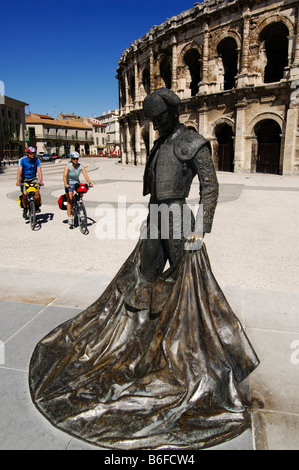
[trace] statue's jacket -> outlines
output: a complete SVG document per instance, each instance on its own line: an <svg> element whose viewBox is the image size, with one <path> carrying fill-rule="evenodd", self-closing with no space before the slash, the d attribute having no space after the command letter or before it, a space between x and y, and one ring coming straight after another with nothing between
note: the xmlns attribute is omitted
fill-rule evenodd
<svg viewBox="0 0 299 470"><path fill-rule="evenodd" d="M158 203L165 201L184 199L188 197L192 181L197 173L200 185L200 198L199 202L203 207L203 230L205 234L211 232L214 214L218 198L219 188L215 170L211 156L211 148L209 142L202 136L192 130L188 130L185 125L179 124L170 136L160 138L156 140L146 165L144 176L144 184L143 195L151 194L151 201Z"/></svg>

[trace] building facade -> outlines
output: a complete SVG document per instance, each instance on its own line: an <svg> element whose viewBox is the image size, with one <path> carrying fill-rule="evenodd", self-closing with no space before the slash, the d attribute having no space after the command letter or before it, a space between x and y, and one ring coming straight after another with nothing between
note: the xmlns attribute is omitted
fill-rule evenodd
<svg viewBox="0 0 299 470"><path fill-rule="evenodd" d="M92 129L92 133L93 143L90 148L90 154L96 156L102 156L107 153L106 143L107 137L106 130L107 126L99 121L98 119L91 117L84 117L79 119L82 121L90 125Z"/></svg>
<svg viewBox="0 0 299 470"><path fill-rule="evenodd" d="M161 86L169 88L181 97L180 120L189 128L193 128L210 140L213 152L213 160L217 170L237 172L256 172L294 175L299 174L299 145L298 118L299 96L299 0L206 0L202 3L195 3L194 7L168 20L160 26L155 26L141 38L134 41L123 53L119 61L117 76L119 82L120 128L123 163L144 164L154 141L157 136L151 123L143 118L142 105L145 96Z"/></svg>
<svg viewBox="0 0 299 470"><path fill-rule="evenodd" d="M92 126L75 118L69 119L55 119L50 116L30 113L26 118L26 138L29 144L35 147L38 153L43 152L50 154L54 153L58 155L69 154L70 152L77 151L83 155L89 155L91 146L93 145L93 133Z"/></svg>
<svg viewBox="0 0 299 470"><path fill-rule="evenodd" d="M96 118L100 123L106 126L106 155L112 155L116 156L120 155L120 134L119 113L119 109L112 110L114 111L109 111Z"/></svg>
<svg viewBox="0 0 299 470"><path fill-rule="evenodd" d="M17 159L24 154L26 142L25 141L25 132L26 128L25 119L25 107L29 104L1 95L0 106L0 158L9 159Z"/></svg>

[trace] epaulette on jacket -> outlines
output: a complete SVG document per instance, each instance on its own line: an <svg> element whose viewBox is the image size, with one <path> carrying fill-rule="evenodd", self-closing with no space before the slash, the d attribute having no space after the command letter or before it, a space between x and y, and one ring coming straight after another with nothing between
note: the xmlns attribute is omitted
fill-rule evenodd
<svg viewBox="0 0 299 470"><path fill-rule="evenodd" d="M174 152L177 158L182 161L188 161L192 159L200 149L200 148L209 143L203 136L192 130L187 130L174 140Z"/></svg>

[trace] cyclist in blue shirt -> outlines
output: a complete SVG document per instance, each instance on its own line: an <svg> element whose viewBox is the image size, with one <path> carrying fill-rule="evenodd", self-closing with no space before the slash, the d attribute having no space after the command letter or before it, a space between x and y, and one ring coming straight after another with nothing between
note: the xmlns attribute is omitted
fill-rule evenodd
<svg viewBox="0 0 299 470"><path fill-rule="evenodd" d="M39 183L39 186L44 186L40 161L35 155L35 148L29 146L26 150L26 156L22 157L19 162L16 185L21 187L23 207L24 207L23 213L23 217L27 219L27 194L24 183L26 182L33 183ZM40 207L40 194L39 187L35 194L35 201L37 212L40 212L39 205Z"/></svg>

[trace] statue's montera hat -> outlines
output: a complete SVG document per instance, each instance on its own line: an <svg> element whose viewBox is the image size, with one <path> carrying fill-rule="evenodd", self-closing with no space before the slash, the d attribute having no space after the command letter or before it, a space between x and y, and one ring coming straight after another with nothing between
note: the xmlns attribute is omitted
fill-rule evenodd
<svg viewBox="0 0 299 470"><path fill-rule="evenodd" d="M143 108L145 117L151 119L167 110L169 108L175 108L179 106L180 102L180 98L168 88L161 88L156 90L145 98L143 104Z"/></svg>

